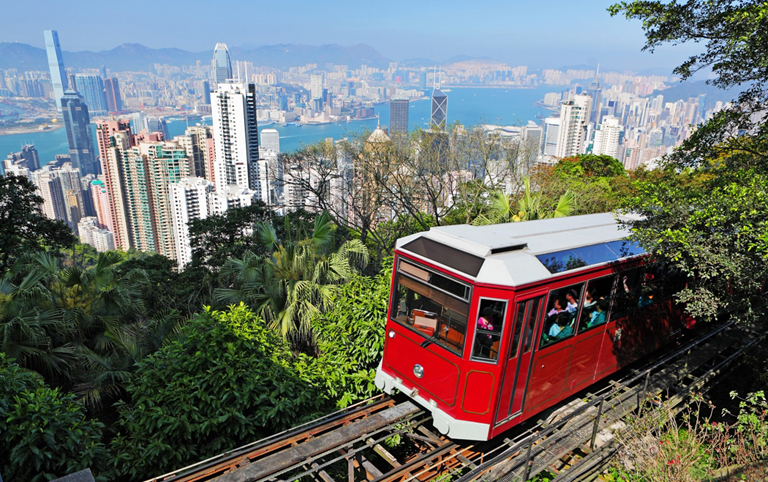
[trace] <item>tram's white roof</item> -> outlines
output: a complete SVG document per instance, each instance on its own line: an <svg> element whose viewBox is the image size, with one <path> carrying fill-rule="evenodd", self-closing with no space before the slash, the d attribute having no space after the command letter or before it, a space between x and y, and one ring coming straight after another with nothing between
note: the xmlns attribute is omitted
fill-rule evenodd
<svg viewBox="0 0 768 482"><path fill-rule="evenodd" d="M448 270L458 272L465 276L473 277L478 283L518 286L555 277L536 256L565 250L621 240L629 235L629 230L618 221L631 219L617 216L613 213L596 214L483 226L459 225L435 227L426 232L418 233L398 240L396 245L398 249L409 252L420 258L442 265ZM430 257L429 251L417 253L405 247L420 238L424 238L482 259L480 268L475 276L448 266Z"/></svg>

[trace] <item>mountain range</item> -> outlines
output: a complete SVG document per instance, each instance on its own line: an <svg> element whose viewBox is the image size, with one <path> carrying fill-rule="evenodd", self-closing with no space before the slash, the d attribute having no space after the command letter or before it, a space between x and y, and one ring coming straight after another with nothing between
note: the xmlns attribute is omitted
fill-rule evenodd
<svg viewBox="0 0 768 482"><path fill-rule="evenodd" d="M327 63L357 68L362 64L383 68L387 67L389 60L372 47L365 44L342 46L334 44L315 46L292 44L281 44L255 47L235 47L229 50L233 60L249 61L257 65L284 69L290 67L316 63L320 67ZM123 44L110 50L95 52L88 51L74 52L63 51L62 55L65 66L78 69L83 68L97 68L105 66L114 71L152 71L154 64L166 64L175 66L194 65L198 60L205 65L211 61L213 51L193 52L172 48L153 49L139 44ZM0 69L37 70L44 71L48 69L46 53L44 49L21 43L0 42Z"/></svg>

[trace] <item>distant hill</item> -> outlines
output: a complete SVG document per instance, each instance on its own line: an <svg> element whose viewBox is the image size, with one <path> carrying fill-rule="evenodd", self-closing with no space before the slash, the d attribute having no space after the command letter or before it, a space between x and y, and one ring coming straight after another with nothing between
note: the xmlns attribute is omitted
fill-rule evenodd
<svg viewBox="0 0 768 482"><path fill-rule="evenodd" d="M371 46L360 44L347 47L333 44L317 46L282 44L245 49L236 47L229 50L233 60L250 61L256 65L279 68L285 68L313 63L317 63L319 67L329 63L357 68L362 64L378 67L386 67L389 61ZM153 70L153 64L166 64L175 66L192 65L199 61L207 63L212 59L212 50L198 53L173 48L154 49L138 44L123 44L113 49L99 52L61 52L65 66L73 68L97 68L103 65L114 71ZM0 69L37 70L47 70L47 57L44 49L25 44L0 42Z"/></svg>
<svg viewBox="0 0 768 482"><path fill-rule="evenodd" d="M696 97L702 94L706 94L705 104L705 108L710 108L716 101L728 102L737 98L742 89L736 88L728 90L723 90L706 84L706 81L687 81L685 82L672 84L669 88L661 90L656 90L648 97L654 97L660 94L664 96L664 102L675 102L679 100L687 101L689 98Z"/></svg>

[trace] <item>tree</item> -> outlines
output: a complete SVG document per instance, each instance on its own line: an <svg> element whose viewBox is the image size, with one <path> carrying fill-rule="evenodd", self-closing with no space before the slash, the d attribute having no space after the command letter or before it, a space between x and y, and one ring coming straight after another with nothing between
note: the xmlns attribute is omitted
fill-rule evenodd
<svg viewBox="0 0 768 482"><path fill-rule="evenodd" d="M663 176L637 183L638 192L626 200L625 209L644 215L641 220L631 223L636 237L653 256L682 271L687 276L687 287L677 295L690 313L703 319L724 318L750 322L765 319L768 309L763 291L768 281L766 262L768 255L768 129L764 114L768 99L768 43L766 39L768 5L759 1L690 0L684 3L655 1L622 2L609 8L612 14L624 14L627 18L642 20L647 40L644 49L651 50L666 43L705 42L704 52L691 57L674 70L684 79L705 67L711 67L715 75L711 83L722 88L741 86L745 89L734 104L697 129L665 163Z"/></svg>
<svg viewBox="0 0 768 482"><path fill-rule="evenodd" d="M0 273L7 271L19 257L26 253L43 250L47 248L55 250L72 247L76 241L74 234L63 222L45 217L40 210L39 206L44 200L36 194L36 187L26 177L10 176L0 177L0 241Z"/></svg>
<svg viewBox="0 0 768 482"><path fill-rule="evenodd" d="M115 455L114 470L132 480L145 479L206 458L286 429L301 422L315 418L328 404L322 385L312 369L300 369L311 363L304 357L294 358L285 343L274 333L266 329L263 322L242 303L222 312L207 309L184 327L184 337L169 344L139 363L136 377L126 386L131 401L116 404L121 417L117 424L118 434L109 446Z"/></svg>
<svg viewBox="0 0 768 482"><path fill-rule="evenodd" d="M315 353L315 340L310 320L332 303L332 296L337 285L350 279L357 271L358 266L364 266L368 259L367 250L360 240L350 240L334 251L331 241L332 221L329 213L324 213L315 219L314 229L310 238L289 239L281 242L272 226L266 223L259 224L258 231L263 243L269 247L270 255L262 257L247 252L242 259L231 259L222 271L222 275L231 282L231 287L217 290L216 297L220 302L233 303L244 301L275 330L292 342L295 349L311 353Z"/></svg>
<svg viewBox="0 0 768 482"><path fill-rule="evenodd" d="M524 190L515 205L510 197L500 191L491 194L489 207L487 213L479 216L473 221L473 225L482 225L562 217L568 216L573 211L574 203L574 195L570 190L561 195L556 204L551 206L540 192L532 192L529 177L524 180Z"/></svg>
<svg viewBox="0 0 768 482"><path fill-rule="evenodd" d="M88 468L97 474L103 470L109 457L101 439L104 426L100 422L86 418L84 407L77 402L75 395L62 393L57 389L50 389L39 376L20 367L4 354L0 353L0 434L0 472L5 480L34 481L46 481Z"/></svg>
<svg viewBox="0 0 768 482"><path fill-rule="evenodd" d="M768 105L768 7L762 0L689 0L684 2L651 0L636 0L614 4L608 9L612 16L622 14L627 18L642 20L646 38L644 49L653 52L655 48L666 44L705 43L704 52L691 56L673 71L684 80L700 70L710 67L716 76L707 82L724 89L735 87L744 89L735 103L721 111L689 137L670 159L681 165L697 166L700 162L715 158L724 147L746 151L755 147L751 142L741 142L740 133L749 132L764 138L768 133L763 112ZM750 151L757 158L765 161L766 151Z"/></svg>

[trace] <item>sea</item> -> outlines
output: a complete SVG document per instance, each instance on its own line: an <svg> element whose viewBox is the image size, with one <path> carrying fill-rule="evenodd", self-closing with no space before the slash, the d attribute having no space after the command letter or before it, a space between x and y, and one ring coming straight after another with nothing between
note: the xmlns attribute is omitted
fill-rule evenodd
<svg viewBox="0 0 768 482"><path fill-rule="evenodd" d="M448 97L447 120L449 124L458 122L466 126L482 124L507 125L523 125L530 120L539 123L542 117L550 115L551 111L533 104L542 100L547 92L561 92L562 87L549 86L530 89L464 87L443 89ZM292 152L306 145L329 138L338 139L353 136L363 131L373 131L379 123L383 128L389 124L389 103L374 105L374 111L378 118L320 125L286 126L278 124L260 126L260 130L267 128L277 129L280 134L280 147L282 152ZM0 135L0 159L4 159L8 153L18 151L23 144L33 143L39 152L41 164L54 160L56 154L68 154L66 133L63 127L55 130L20 134ZM428 128L430 114L430 98L410 102L409 119L409 129ZM170 137L182 134L188 125L207 122L200 118L190 117L188 120L167 120Z"/></svg>

